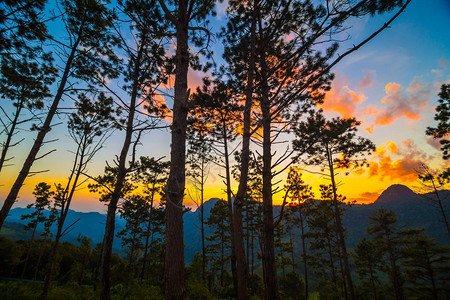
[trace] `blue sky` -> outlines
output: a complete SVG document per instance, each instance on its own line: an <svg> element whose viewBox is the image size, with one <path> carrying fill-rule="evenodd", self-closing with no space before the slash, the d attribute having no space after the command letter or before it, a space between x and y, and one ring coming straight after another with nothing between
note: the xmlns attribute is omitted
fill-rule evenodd
<svg viewBox="0 0 450 300"><path fill-rule="evenodd" d="M426 127L434 124L433 117L440 84L450 83L450 1L442 0L413 0L404 13L387 29L355 53L341 61L333 70L337 77L323 107L328 116L355 116L362 121L360 134L372 140L378 147L377 152L370 158L372 165L366 171L340 178L343 184L340 191L348 197L363 202L373 201L379 193L390 185L396 183L402 183L413 187L418 186L415 176L415 172L420 163L424 162L440 168L445 165L436 146L424 133ZM65 132L65 125L59 125L50 135L48 139L59 138L57 144L48 144L45 149L57 148L57 151L36 164L32 170L50 169L50 171L30 178L21 192L18 206L23 206L31 201L31 189L39 181L61 181L66 177L72 158L70 152L74 144ZM150 132L143 138L143 146L139 148L139 155L147 155L156 157L169 156L170 133L166 130ZM32 135L15 150L14 166L8 167L1 175L0 199L5 198L12 183L31 144ZM340 48L341 53L354 43L361 40L386 20L388 15L380 17L358 19L350 31L352 39ZM90 167L93 176L102 172L106 160L111 161L113 155L119 153L123 136L117 133L107 143ZM104 210L104 206L85 190L81 190L73 205L74 209L83 211ZM221 180L217 175L222 171L212 167L207 193L211 197L223 197ZM218 9L218 15L211 23L211 29L217 33L219 25L225 22L224 1ZM190 87L200 83L201 74L190 72ZM308 180L313 184L323 183L323 179L308 174ZM220 54L221 44L213 45L216 55ZM216 56L216 61L221 62L220 58Z"/></svg>

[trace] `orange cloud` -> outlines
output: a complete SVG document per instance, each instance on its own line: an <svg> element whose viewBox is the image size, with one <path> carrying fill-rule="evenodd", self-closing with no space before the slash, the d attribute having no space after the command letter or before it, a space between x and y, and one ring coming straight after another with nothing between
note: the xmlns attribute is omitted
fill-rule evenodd
<svg viewBox="0 0 450 300"><path fill-rule="evenodd" d="M356 114L357 104L363 102L368 98L363 94L359 94L352 90L348 86L348 80L344 77L338 77L332 82L331 90L326 93L325 97L324 102L321 106L325 112L335 112L340 114L343 118L354 117Z"/></svg>
<svg viewBox="0 0 450 300"><path fill-rule="evenodd" d="M361 204L367 204L372 203L376 201L380 194L380 192L364 192L357 196L350 199L351 200Z"/></svg>
<svg viewBox="0 0 450 300"><path fill-rule="evenodd" d="M421 114L424 109L432 109L428 104L430 98L431 88L426 83L422 82L418 79L414 79L406 90L399 84L394 82L388 83L385 88L386 92L386 96L381 99L382 108L367 107L362 113L367 116L375 115L375 120L367 130L372 133L375 126L384 126L389 125L396 120L403 117L412 121L416 121L421 118Z"/></svg>
<svg viewBox="0 0 450 300"><path fill-rule="evenodd" d="M403 182L413 182L417 180L417 170L419 170L422 163L429 161L434 157L419 149L412 139L407 140L403 141L398 145L393 142L389 141L383 146L378 147L374 153L375 160L369 163L369 176L379 176L382 181L386 178L393 181L396 180ZM392 158L392 154L398 157L399 158Z"/></svg>

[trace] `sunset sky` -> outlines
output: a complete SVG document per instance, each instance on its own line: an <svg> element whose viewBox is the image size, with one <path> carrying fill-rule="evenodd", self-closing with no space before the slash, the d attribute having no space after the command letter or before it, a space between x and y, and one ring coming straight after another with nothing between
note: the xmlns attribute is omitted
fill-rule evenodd
<svg viewBox="0 0 450 300"><path fill-rule="evenodd" d="M437 169L445 166L439 151L439 143L425 135L426 127L435 124L433 117L440 87L444 83L450 83L450 2L446 0L413 0L404 13L386 30L355 53L341 61L333 70L336 77L322 107L328 116L355 117L362 122L359 134L372 140L378 148L373 156L369 157L370 167L362 171L353 172L348 176L340 176L340 193L361 203L373 202L383 190L393 184L404 184L414 188L418 186L416 171L422 161ZM40 153L56 148L56 152L37 162L32 171L49 170L48 172L36 174L27 180L14 207L23 207L33 199L31 192L38 182L63 182L69 171L72 158L70 151L75 146L66 132L65 125L58 125L46 140L58 138L57 142L46 145ZM20 168L32 142L33 135L27 134L27 140L13 150L13 164L0 173L0 202L5 198ZM169 156L170 132L162 130L146 134L138 154L156 157ZM110 161L120 151L123 135L115 133L88 169L91 175L101 174L106 161ZM105 211L105 206L85 188L78 191L72 204L73 209L81 211ZM387 17L361 18L353 24L351 44L355 43L380 26ZM212 166L207 187L207 197L224 197L222 179L217 175L224 171ZM212 23L216 32L225 21L224 9L226 2L218 5L218 13ZM202 73L190 72L189 86L194 87L201 83ZM319 176L305 172L308 182L316 187L325 181ZM220 53L220 45L215 45L216 52ZM341 53L347 48L342 46ZM1 99L2 106L7 104Z"/></svg>

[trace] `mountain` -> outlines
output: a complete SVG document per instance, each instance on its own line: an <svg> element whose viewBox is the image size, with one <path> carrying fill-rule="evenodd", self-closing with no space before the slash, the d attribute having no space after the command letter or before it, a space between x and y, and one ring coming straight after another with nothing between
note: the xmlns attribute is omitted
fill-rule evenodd
<svg viewBox="0 0 450 300"><path fill-rule="evenodd" d="M384 191L380 195L373 205L380 207L384 206L401 205L406 205L412 201L420 196L412 191L409 187L399 184L394 184L389 187Z"/></svg>
<svg viewBox="0 0 450 300"><path fill-rule="evenodd" d="M374 203L365 205L356 204L348 207L344 214L343 222L347 232L347 244L350 249L356 246L362 237L366 235L365 231L369 223L369 218L375 210L381 207L395 211L397 215L399 227L408 228L425 228L426 233L437 239L441 244L450 245L448 237L442 220L442 216L439 210L429 199L434 197L433 193L425 194L417 194L404 185L393 185L383 191ZM74 242L79 233L91 238L94 244L102 241L106 217L107 216L96 212L84 213L71 210L68 215L66 224L70 224L79 219L72 229L62 240ZM184 226L185 258L187 264L191 261L195 253L201 251L200 216L200 208L195 211L190 211L184 214ZM5 222L15 224L7 227L9 236L20 238L26 237L23 232L15 234L11 230L18 227L18 223L25 224L19 217L30 212L25 208L14 208ZM213 198L204 203L204 219L208 218L211 209L219 199ZM450 204L447 199L450 195L450 191L440 191L441 199L445 199L445 209L450 210ZM116 232L120 231L125 225L125 221L117 216L116 221ZM120 240L116 238L114 245L114 252L121 253ZM280 206L274 206L274 216L279 215ZM205 230L206 236L213 234L211 229L206 226ZM1 234L7 234L3 229Z"/></svg>
<svg viewBox="0 0 450 300"><path fill-rule="evenodd" d="M66 227L74 223L71 230L70 230L62 237L62 241L69 241L75 243L79 234L86 236L92 239L93 245L102 242L106 220L106 215L95 212L78 212L73 210L69 210L65 223ZM15 223L18 224L26 224L28 221L21 220L21 216L32 212L33 208L13 208L10 212L5 224ZM116 217L116 232L120 231L125 225L125 221L119 217ZM113 248L116 253L121 251L120 241L116 238L115 240ZM40 224L37 229L38 231L43 231L43 224ZM53 232L56 232L56 224L52 228ZM45 211L44 214L48 215L49 211ZM20 233L18 229L17 233Z"/></svg>

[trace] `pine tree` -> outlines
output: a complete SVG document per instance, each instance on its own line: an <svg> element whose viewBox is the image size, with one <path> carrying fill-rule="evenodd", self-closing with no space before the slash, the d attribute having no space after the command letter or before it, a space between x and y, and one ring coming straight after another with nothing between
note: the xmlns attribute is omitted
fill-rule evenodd
<svg viewBox="0 0 450 300"><path fill-rule="evenodd" d="M357 127L360 123L353 118L345 119L335 118L329 121L324 118L320 113L313 114L308 117L307 121L299 123L295 131L297 138L293 143L295 148L307 155L304 160L306 164L322 166L322 168L326 168L328 172L325 176L331 181L332 195L332 201L334 209L333 213L335 219L337 232L344 265L344 278L351 297L349 298L354 299L353 285L348 254L346 246L341 214L340 201L338 198L336 176L339 169L347 169L351 166L359 166L364 165L366 158L364 157L376 149L374 145L370 140L356 136Z"/></svg>
<svg viewBox="0 0 450 300"><path fill-rule="evenodd" d="M394 211L380 208L370 217L369 223L369 227L367 227L367 233L374 235L374 242L381 246L382 251L386 254L389 265L389 277L392 284L396 300L400 300L404 299L404 293L403 289L404 281L404 277L400 268L399 259L400 261L401 255L402 235L396 227L397 217Z"/></svg>
<svg viewBox="0 0 450 300"><path fill-rule="evenodd" d="M49 218L48 216L45 216L45 210L51 210L51 197L55 194L51 190L51 186L44 182L36 184L33 194L36 199L34 203L27 205L27 209L34 208L33 212L21 216L21 220L30 220L24 227L25 230L32 230L31 238L29 242L28 249L25 260L23 269L21 274L21 278L24 278L28 264L29 259L31 252L36 233L37 228L39 224L47 222Z"/></svg>
<svg viewBox="0 0 450 300"><path fill-rule="evenodd" d="M43 295L47 295L51 280L53 271L53 265L61 237L75 224L65 224L72 200L77 189L84 182L80 182L81 176L86 173L88 164L102 147L112 128L116 126L115 117L121 110L114 110L113 105L113 100L100 93L96 100L91 100L84 94L80 94L75 104L76 112L71 113L69 117L68 124L69 133L76 144L76 150L73 165L65 186L57 185L57 191L55 197L55 201L58 208L57 217L57 228L49 259L47 272L44 285Z"/></svg>
<svg viewBox="0 0 450 300"><path fill-rule="evenodd" d="M115 41L108 32L111 25L113 16L103 3L95 0L70 0L62 2L62 8L64 12L62 20L66 26L66 33L70 44L59 44L63 49L60 54L63 58L63 71L50 107L42 124L33 128L37 130L37 135L18 175L10 191L3 204L0 214L0 228L1 228L22 187L25 180L29 174L33 163L49 154L54 150L40 156L38 154L51 127L53 118L57 112L59 104L65 94L73 90L74 86L70 83L70 79L77 79L92 88L99 82L96 75L101 74L105 77L114 77L113 67L116 66L111 48Z"/></svg>
<svg viewBox="0 0 450 300"><path fill-rule="evenodd" d="M439 104L436 108L436 113L434 118L439 124L435 127L427 127L426 134L435 138L440 139L441 146L441 150L443 155L443 159L448 159L450 156L450 141L446 139L446 137L450 130L450 125L449 121L450 113L450 84L444 84L441 86L441 90L439 94L440 99L438 100Z"/></svg>
<svg viewBox="0 0 450 300"><path fill-rule="evenodd" d="M170 6L164 0L158 0L166 18L170 23L174 31L171 35L176 37L175 70L173 117L171 130L172 134L169 178L167 183L166 192L167 201L166 212L166 239L165 280L166 284L165 299L183 299L185 293L184 280L183 219L182 221L184 191L185 187L186 137L189 92L188 87L188 69L191 64L189 49L190 39L197 46L201 47L209 42L210 34L206 27L206 19L214 7L216 1L210 0L203 1L193 0L181 0L170 2Z"/></svg>
<svg viewBox="0 0 450 300"><path fill-rule="evenodd" d="M449 279L450 263L450 247L446 246L439 246L436 240L427 235L421 230L407 238L406 244L401 251L404 258L402 264L405 268L406 282L410 283L412 287L408 287L416 298L430 299L440 299L449 291L446 285Z"/></svg>
<svg viewBox="0 0 450 300"><path fill-rule="evenodd" d="M213 234L206 238L209 243L206 248L207 249L208 259L210 267L210 271L213 283L215 282L214 278L218 277L220 287L224 287L224 278L230 256L230 241L231 237L230 232L230 227L228 215L228 206L226 201L222 200L218 200L210 211L210 215L205 223L209 227L214 229Z"/></svg>
<svg viewBox="0 0 450 300"><path fill-rule="evenodd" d="M309 290L308 269L308 258L306 236L306 221L307 217L306 213L311 203L307 201L314 199L314 194L312 191L312 187L306 184L305 183L302 178L302 174L300 169L295 167L290 167L285 187L288 192L287 196L290 202L289 207L291 211L293 222L299 225L301 233L302 253L302 258L304 279L305 289L304 287L305 295L305 299L308 299Z"/></svg>
<svg viewBox="0 0 450 300"><path fill-rule="evenodd" d="M357 245L352 254L354 259L354 266L358 275L359 275L361 281L361 285L363 288L361 294L367 294L366 290L370 290L373 295L374 300L380 299L380 295L378 291L380 283L379 273L383 268L383 261L382 257L383 253L380 248L375 241L369 240L364 237Z"/></svg>

